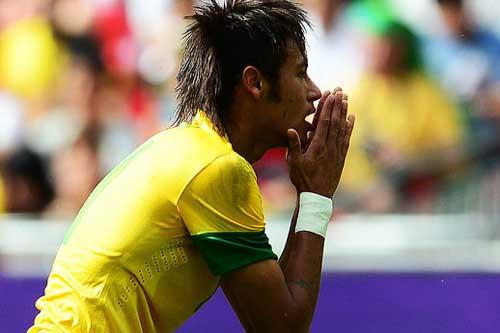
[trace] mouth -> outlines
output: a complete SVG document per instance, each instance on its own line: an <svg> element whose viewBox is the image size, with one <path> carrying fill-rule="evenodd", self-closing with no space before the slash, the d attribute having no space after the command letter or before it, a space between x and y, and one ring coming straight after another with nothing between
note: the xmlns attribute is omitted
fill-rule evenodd
<svg viewBox="0 0 500 333"><path fill-rule="evenodd" d="M312 133L313 129L314 129L312 124L309 121L305 120L304 120L300 130L299 133L301 140L303 150L305 148L306 148L309 138Z"/></svg>
<svg viewBox="0 0 500 333"><path fill-rule="evenodd" d="M312 131L314 127L313 128L313 124L314 116L316 111L313 107L311 110L307 112L303 122L303 126L306 132Z"/></svg>
<svg viewBox="0 0 500 333"><path fill-rule="evenodd" d="M303 119L302 123L298 124L294 127L297 131L300 137L303 148L307 146L308 139L314 129L313 123L314 115L316 111L315 107L311 107L305 114L305 118Z"/></svg>
<svg viewBox="0 0 500 333"><path fill-rule="evenodd" d="M315 114L316 110L317 111L315 106L313 104L306 114L307 118L308 117Z"/></svg>
<svg viewBox="0 0 500 333"><path fill-rule="evenodd" d="M312 117L309 121L309 119L305 119L303 124L304 130L306 133L312 131L314 128L312 122Z"/></svg>
<svg viewBox="0 0 500 333"><path fill-rule="evenodd" d="M305 122L306 122L312 126L313 121L315 113L316 113L316 109L313 107L308 111L306 113Z"/></svg>

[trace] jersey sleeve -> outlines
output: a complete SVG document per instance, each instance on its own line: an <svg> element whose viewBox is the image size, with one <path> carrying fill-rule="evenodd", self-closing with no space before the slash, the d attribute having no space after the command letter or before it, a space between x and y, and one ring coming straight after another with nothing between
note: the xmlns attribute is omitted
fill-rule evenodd
<svg viewBox="0 0 500 333"><path fill-rule="evenodd" d="M178 202L178 209L195 245L201 253L213 274L221 275L255 262L267 259L278 259L273 252L266 235L261 196L253 169L243 158L233 152L220 157L213 161L194 177L183 192Z"/></svg>

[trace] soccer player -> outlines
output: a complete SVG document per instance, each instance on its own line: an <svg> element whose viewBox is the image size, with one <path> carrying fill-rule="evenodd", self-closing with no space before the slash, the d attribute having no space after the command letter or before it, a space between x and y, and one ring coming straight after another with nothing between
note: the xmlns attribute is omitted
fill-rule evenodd
<svg viewBox="0 0 500 333"><path fill-rule="evenodd" d="M308 76L303 27L308 24L305 12L295 4L286 0L235 0L222 5L213 2L197 9L185 37L185 49L178 77L178 126L159 133L144 144L105 178L89 198L69 230L55 260L44 295L35 304L41 310L29 332L167 332L175 330L221 286L244 327L248 332L306 332L312 320L319 288L324 239L332 208L332 197L338 185L355 119L347 115L347 99L340 89L322 94ZM251 164L259 159L268 148L287 145L291 179L297 190L297 207L291 225L286 247L279 262L266 238L261 196ZM313 102L320 99L312 126L304 120L315 111Z"/></svg>

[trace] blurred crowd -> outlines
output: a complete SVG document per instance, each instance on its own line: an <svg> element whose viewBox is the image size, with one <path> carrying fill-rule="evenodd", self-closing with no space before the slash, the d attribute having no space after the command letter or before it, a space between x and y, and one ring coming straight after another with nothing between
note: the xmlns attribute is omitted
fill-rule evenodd
<svg viewBox="0 0 500 333"><path fill-rule="evenodd" d="M441 213L475 211L494 211L500 203L500 36L493 27L484 25L472 7L488 1L444 0L409 1L357 0L303 0L314 27L308 34L309 75L323 90L341 86L349 95L351 113L356 113L357 122L341 186L335 197L337 212L396 213ZM175 112L175 76L182 47L181 37L187 23L183 17L192 13L196 0L0 0L0 213L29 213L52 217L68 218L74 216L100 179L121 160L153 134L168 127ZM295 203L295 192L288 179L284 149L269 151L255 166L264 198L266 212L271 214L289 213ZM408 15L415 3L427 3L421 19Z"/></svg>

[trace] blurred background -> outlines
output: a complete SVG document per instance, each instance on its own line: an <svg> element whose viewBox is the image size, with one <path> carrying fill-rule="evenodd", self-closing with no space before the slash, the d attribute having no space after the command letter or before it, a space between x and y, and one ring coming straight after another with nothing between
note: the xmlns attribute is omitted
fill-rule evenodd
<svg viewBox="0 0 500 333"><path fill-rule="evenodd" d="M357 114L357 122L341 186L335 196L335 217L330 226L325 257L325 279L313 332L330 332L330 327L337 327L343 332L497 332L500 327L500 58L500 8L496 0L304 0L314 27L307 34L310 77L324 90L342 86L350 97L350 112ZM192 13L196 0L0 0L0 326L11 332L25 331L35 315L34 300L41 294L55 253L67 226L101 178L147 138L169 126L175 112L175 78L182 49L181 36L187 24L183 17ZM269 235L276 252L281 252L296 194L288 178L284 149L270 151L255 167L264 200ZM211 313L202 311L182 329L187 332L206 331L203 325L217 321L226 332L239 331L236 321L220 294L216 295Z"/></svg>

